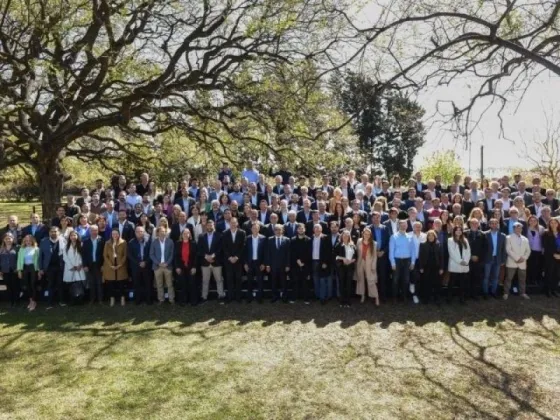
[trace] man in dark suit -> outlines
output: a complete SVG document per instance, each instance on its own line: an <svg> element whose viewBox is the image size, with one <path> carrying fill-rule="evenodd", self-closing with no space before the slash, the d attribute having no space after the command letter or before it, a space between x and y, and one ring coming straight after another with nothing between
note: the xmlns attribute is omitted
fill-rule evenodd
<svg viewBox="0 0 560 420"><path fill-rule="evenodd" d="M271 213L270 216L270 223L266 225L263 235L267 238L273 237L275 234L275 226L280 223L278 223L278 215L275 213Z"/></svg>
<svg viewBox="0 0 560 420"><path fill-rule="evenodd" d="M526 185L525 181L520 181L517 187L518 189L519 190L511 195L512 199L514 199L519 196L523 198L525 205L525 206L529 206L532 202L532 195L530 192L526 191Z"/></svg>
<svg viewBox="0 0 560 420"><path fill-rule="evenodd" d="M326 192L328 194L328 198L333 198L334 188L329 182L330 182L330 178L327 174L322 177L322 185L316 189Z"/></svg>
<svg viewBox="0 0 560 420"><path fill-rule="evenodd" d="M390 238L389 229L386 225L381 224L381 216L379 212L375 211L372 214L372 223L369 227L372 233L373 240L375 241L377 249L377 261L378 289L380 299L385 299L388 286L389 268L389 262L388 255Z"/></svg>
<svg viewBox="0 0 560 420"><path fill-rule="evenodd" d="M417 193L421 193L423 191L427 189L427 185L422 182L422 174L421 172L417 172L414 177L414 179L416 183L415 190L416 188Z"/></svg>
<svg viewBox="0 0 560 420"><path fill-rule="evenodd" d="M56 215L55 217L51 219L50 225L52 228L52 226L56 227L60 229L61 227L61 219L66 218L65 209L64 211L64 206L58 206L56 211Z"/></svg>
<svg viewBox="0 0 560 420"><path fill-rule="evenodd" d="M224 232L222 239L224 259L224 264L227 287L227 297L226 302L230 302L234 299L241 303L242 298L241 291L242 278L243 256L245 247L246 237L246 232L238 228L238 222L237 218L232 218L230 222L230 228Z"/></svg>
<svg viewBox="0 0 560 420"><path fill-rule="evenodd" d="M281 296L284 302L288 302L287 289L287 274L290 269L290 242L288 238L283 235L283 225L277 224L275 228L275 236L268 238L266 255L265 258L266 271L268 274L268 278L271 284L272 292L272 302L276 302L279 299L278 290L281 289Z"/></svg>
<svg viewBox="0 0 560 420"><path fill-rule="evenodd" d="M202 303L206 303L208 296L210 279L213 276L217 286L219 300L225 298L223 279L222 277L223 257L222 236L219 232L215 232L215 226L214 221L208 219L206 226L206 233L200 234L198 241L197 248L201 262L202 280Z"/></svg>
<svg viewBox="0 0 560 420"><path fill-rule="evenodd" d="M330 271L330 267L332 262L333 253L330 239L322 233L322 227L320 224L316 224L313 231L313 235L310 242L311 248L311 257L312 261L311 265L312 271L311 269L315 290L315 294L322 304L325 304L328 298L328 287Z"/></svg>
<svg viewBox="0 0 560 420"><path fill-rule="evenodd" d="M84 269L86 273L86 278L88 282L90 295L90 303L94 303L96 300L101 304L103 301L103 283L102 274L104 241L98 234L98 229L97 225L90 225L90 237L83 242L82 257Z"/></svg>
<svg viewBox="0 0 560 420"><path fill-rule="evenodd" d="M389 211L389 219L382 223L382 224L386 226L388 230L389 236L390 237L394 234L399 231L398 224L399 220L398 215L399 211L398 209L393 207Z"/></svg>
<svg viewBox="0 0 560 420"><path fill-rule="evenodd" d="M143 302L149 305L152 304L152 292L153 286L152 267L150 261L150 254L151 240L145 238L145 230L141 225L135 228L135 237L128 243L128 254L129 266L131 271L131 275L134 287L135 301L137 305Z"/></svg>
<svg viewBox="0 0 560 420"><path fill-rule="evenodd" d="M173 224L171 227L171 231L169 237L174 242L180 241L182 233L185 229L189 229L191 232L191 237L194 237L194 226L187 224L187 217L185 212L180 212L178 219L178 223Z"/></svg>
<svg viewBox="0 0 560 420"><path fill-rule="evenodd" d="M47 281L49 309L53 306L55 298L55 292L58 296L59 302L61 306L65 306L64 302L63 277L62 272L63 262L61 254L63 244L60 240L59 229L55 226L50 228L48 237L44 238L39 245L39 257L38 261L39 269L39 278L45 277Z"/></svg>
<svg viewBox="0 0 560 420"><path fill-rule="evenodd" d="M489 224L490 230L485 233L486 238L485 243L484 259L485 267L484 265L483 296L486 300L489 294L496 299L498 298L497 294L498 280L500 268L505 264L507 257L505 245L506 243L506 235L499 231L498 221L495 219L490 219Z"/></svg>
<svg viewBox="0 0 560 420"><path fill-rule="evenodd" d="M469 286L469 294L472 299L477 300L482 290L482 283L484 276L484 261L486 246L486 237L480 230L480 224L477 218L473 218L468 221L469 229L465 230L464 235L467 239L469 243L469 247L471 251L471 259L469 263L469 275L470 279Z"/></svg>
<svg viewBox="0 0 560 420"><path fill-rule="evenodd" d="M552 213L556 212L560 206L559 201L555 196L556 195L555 190L551 189L547 189L549 190L546 190L546 197L543 201L543 204L548 205L551 209Z"/></svg>
<svg viewBox="0 0 560 420"><path fill-rule="evenodd" d="M491 215L492 212L495 205L495 201L492 197L492 191L490 188L486 188L484 192L485 196L481 201L483 202L484 210L483 210L485 215Z"/></svg>
<svg viewBox="0 0 560 420"><path fill-rule="evenodd" d="M288 213L288 221L284 226L284 235L290 239L291 239L297 235L297 214L295 211L291 210Z"/></svg>
<svg viewBox="0 0 560 420"><path fill-rule="evenodd" d="M291 239L290 244L291 267L290 274L292 282L294 300L303 299L306 304L310 304L311 290L308 281L311 269L311 255L310 238L305 235L305 228L303 224L297 224L297 235Z"/></svg>
<svg viewBox="0 0 560 420"><path fill-rule="evenodd" d="M317 210L312 210L311 213L311 220L306 223L305 226L305 232L306 236L311 237L313 236L314 230L315 225L319 224L321 226L323 234L328 234L329 232L329 227L327 223L326 222L322 222L319 218L319 214Z"/></svg>
<svg viewBox="0 0 560 420"><path fill-rule="evenodd" d="M40 244L42 239L48 236L48 231L47 227L43 224L41 222L38 214L31 214L31 224L27 226L22 229L22 233L23 237L29 235L33 236L38 244Z"/></svg>
<svg viewBox="0 0 560 420"><path fill-rule="evenodd" d="M509 218L505 218L502 227L502 231L506 236L514 233L514 224L518 222L522 224L523 228L522 229L522 235L527 237L527 226L526 222L519 219L519 210L515 207L511 207L509 210Z"/></svg>
<svg viewBox="0 0 560 420"><path fill-rule="evenodd" d="M542 201L542 197L539 191L537 191L533 193L533 204L532 204L527 207L530 211L532 215L537 215L535 216L540 217L542 209L545 205Z"/></svg>
<svg viewBox="0 0 560 420"><path fill-rule="evenodd" d="M244 268L247 273L248 286L247 287L247 302L250 303L253 297L252 292L256 285L257 291L257 299L259 303L262 303L263 295L263 279L265 268L265 254L267 243L266 237L260 234L260 223L256 220L251 226L251 234L246 240L244 264Z"/></svg>
<svg viewBox="0 0 560 420"><path fill-rule="evenodd" d="M115 226L119 231L121 238L127 242L129 242L134 236L134 228L135 228L133 224L127 220L127 213L125 209L120 209L118 215L118 222L116 226Z"/></svg>
<svg viewBox="0 0 560 420"><path fill-rule="evenodd" d="M192 214L192 209L196 203L194 199L189 195L188 189L183 189L181 193L182 194L178 194L174 201L174 205L179 205L182 211L186 213L189 218Z"/></svg>
<svg viewBox="0 0 560 420"><path fill-rule="evenodd" d="M350 203L355 199L355 195L353 190L351 186L349 185L348 180L346 177L341 177L339 181L339 187L342 192L343 197L347 197Z"/></svg>
<svg viewBox="0 0 560 420"><path fill-rule="evenodd" d="M312 215L311 204L309 200L304 200L303 203L303 207L297 214L297 215L296 219L298 223L302 223L306 224L307 223L312 219Z"/></svg>
<svg viewBox="0 0 560 420"><path fill-rule="evenodd" d="M270 221L270 216L271 212L268 208L268 204L265 200L261 200L259 204L259 209L257 218L261 224L266 225L271 222Z"/></svg>

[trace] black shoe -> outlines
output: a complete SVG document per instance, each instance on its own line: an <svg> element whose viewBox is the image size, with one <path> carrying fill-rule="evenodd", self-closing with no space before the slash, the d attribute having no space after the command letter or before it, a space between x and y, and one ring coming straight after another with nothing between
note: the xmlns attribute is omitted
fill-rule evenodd
<svg viewBox="0 0 560 420"><path fill-rule="evenodd" d="M493 298L497 300L501 299L500 298L497 294L493 294L491 295L492 297Z"/></svg>
<svg viewBox="0 0 560 420"><path fill-rule="evenodd" d="M205 304L209 301L206 299L201 299L200 304L201 305Z"/></svg>
<svg viewBox="0 0 560 420"><path fill-rule="evenodd" d="M271 299L271 303L274 303L278 301L278 297L275 297Z"/></svg>
<svg viewBox="0 0 560 420"><path fill-rule="evenodd" d="M557 297L559 297L558 293L555 291L553 291L551 292L552 296Z"/></svg>

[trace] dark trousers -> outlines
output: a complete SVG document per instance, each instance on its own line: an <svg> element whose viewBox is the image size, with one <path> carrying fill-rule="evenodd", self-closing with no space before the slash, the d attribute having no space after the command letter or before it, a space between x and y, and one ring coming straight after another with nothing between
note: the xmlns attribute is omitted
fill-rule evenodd
<svg viewBox="0 0 560 420"><path fill-rule="evenodd" d="M20 283L16 272L8 272L3 274L3 278L6 285L9 298L11 304L14 305L16 304L19 298L20 288Z"/></svg>
<svg viewBox="0 0 560 420"><path fill-rule="evenodd" d="M22 273L22 282L27 292L29 298L35 301L37 300L37 272L33 264L24 265Z"/></svg>
<svg viewBox="0 0 560 420"><path fill-rule="evenodd" d="M309 268L306 264L301 268L297 263L291 268L290 275L292 280L293 288L293 295L296 300L302 299L305 301L310 301L312 297L309 280Z"/></svg>
<svg viewBox="0 0 560 420"><path fill-rule="evenodd" d="M177 278L180 288L180 293L178 294L178 298L179 302L185 304L188 302L193 306L198 303L198 298L199 294L196 276L190 273L191 268L187 268L182 270L181 274Z"/></svg>
<svg viewBox="0 0 560 420"><path fill-rule="evenodd" d="M450 273L450 278L448 286L448 300L451 301L453 292L453 287L459 286L459 291L460 301L464 303L469 281L469 273Z"/></svg>
<svg viewBox="0 0 560 420"><path fill-rule="evenodd" d="M45 273L47 283L48 297L48 304L53 305L57 298L60 303L64 303L64 297L63 276L60 267L56 266L52 267L48 267Z"/></svg>
<svg viewBox="0 0 560 420"><path fill-rule="evenodd" d="M395 265L396 269L393 271L392 294L395 299L398 295L400 290L400 296L404 299L406 299L409 287L410 279L410 270L411 258L395 258Z"/></svg>
<svg viewBox="0 0 560 420"><path fill-rule="evenodd" d="M557 291L559 279L560 279L560 262L555 260L548 263L545 272L545 293L549 294Z"/></svg>
<svg viewBox="0 0 560 420"><path fill-rule="evenodd" d="M439 273L439 268L436 263L431 267L429 266L424 269L424 273L422 273L420 278L419 285L417 285L418 291L424 302L428 302L431 298L437 303L441 297L442 279Z"/></svg>
<svg viewBox="0 0 560 420"><path fill-rule="evenodd" d="M484 264L480 260L477 262L470 261L469 266L469 279L467 291L469 297L474 298L478 297L482 291L483 286L484 270Z"/></svg>
<svg viewBox="0 0 560 420"><path fill-rule="evenodd" d="M340 289L340 303L344 305L350 304L350 300L352 285L353 278L355 269L355 264L351 264L347 265L343 264L338 264L338 273Z"/></svg>
<svg viewBox="0 0 560 420"><path fill-rule="evenodd" d="M241 302L242 296L241 292L242 276L242 265L240 260L233 264L226 260L224 267L226 280L227 294L227 301L237 300Z"/></svg>
<svg viewBox="0 0 560 420"><path fill-rule="evenodd" d="M86 276L89 287L90 298L90 302L95 302L96 300L101 303L103 300L103 283L101 267L96 264L92 264L89 268Z"/></svg>
<svg viewBox="0 0 560 420"><path fill-rule="evenodd" d="M150 263L146 262L146 267L137 267L132 276L134 290L135 300L137 304L144 302L148 304L152 304L153 277L153 273L150 266Z"/></svg>
<svg viewBox="0 0 560 420"><path fill-rule="evenodd" d="M281 292L283 300L287 300L287 276L285 270L281 267L282 268L272 269L268 276L271 285L273 300L276 300L279 296L279 292Z"/></svg>
<svg viewBox="0 0 560 420"><path fill-rule="evenodd" d="M543 264L544 258L542 252L538 251L531 251L530 257L527 262L527 283L534 285L543 285L543 279L542 275L543 269Z"/></svg>
<svg viewBox="0 0 560 420"><path fill-rule="evenodd" d="M108 285L109 293L110 297L115 298L126 297L126 285L127 281L125 280L120 280L116 281L107 281Z"/></svg>
<svg viewBox="0 0 560 420"><path fill-rule="evenodd" d="M388 268L389 266L387 254L385 254L381 257L377 257L377 266L378 284L377 284L379 296L380 299L385 299L387 294L388 276Z"/></svg>
<svg viewBox="0 0 560 420"><path fill-rule="evenodd" d="M247 287L247 301L252 301L252 293L255 288L257 289L257 299L260 301L263 297L263 273L260 269L260 265L258 260L254 260L249 262L248 267L249 269L247 277L248 284Z"/></svg>

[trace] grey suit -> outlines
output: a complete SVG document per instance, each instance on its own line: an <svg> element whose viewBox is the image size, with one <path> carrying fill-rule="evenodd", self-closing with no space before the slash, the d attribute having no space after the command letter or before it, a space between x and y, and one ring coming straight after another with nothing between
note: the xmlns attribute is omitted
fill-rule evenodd
<svg viewBox="0 0 560 420"><path fill-rule="evenodd" d="M154 271L154 275L156 283L158 298L159 302L165 301L164 286L167 287L169 300L170 303L174 303L175 297L175 293L173 285L172 265L174 257L174 244L172 240L167 237L164 242L164 252L163 259L167 267L160 267L159 265L162 261L162 253L160 241L159 239L152 241L150 248L150 258L152 262Z"/></svg>

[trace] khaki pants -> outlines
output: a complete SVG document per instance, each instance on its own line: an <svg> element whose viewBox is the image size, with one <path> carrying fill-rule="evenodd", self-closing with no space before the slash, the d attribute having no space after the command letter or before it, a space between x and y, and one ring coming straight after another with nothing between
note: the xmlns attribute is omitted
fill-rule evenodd
<svg viewBox="0 0 560 420"><path fill-rule="evenodd" d="M202 299L206 300L208 296L209 290L209 285L212 274L216 282L219 299L225 297L223 280L222 275L222 266L209 266L205 267L201 267L202 273Z"/></svg>
<svg viewBox="0 0 560 420"><path fill-rule="evenodd" d="M509 294L510 289L512 281L516 273L517 273L519 285L519 291L521 295L526 294L526 275L527 271L518 268L514 268L506 267L506 274L504 282L504 294Z"/></svg>
<svg viewBox="0 0 560 420"><path fill-rule="evenodd" d="M173 280L172 271L167 268L159 267L154 272L155 279L157 291L158 300L162 303L165 299L164 294L164 286L167 287L169 300L170 302L174 302L175 298L175 293L173 285Z"/></svg>

